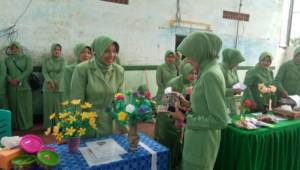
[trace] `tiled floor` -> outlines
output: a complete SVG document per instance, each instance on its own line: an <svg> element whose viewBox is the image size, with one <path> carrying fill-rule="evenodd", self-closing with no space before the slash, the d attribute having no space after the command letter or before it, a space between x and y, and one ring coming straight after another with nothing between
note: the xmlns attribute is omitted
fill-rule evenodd
<svg viewBox="0 0 300 170"><path fill-rule="evenodd" d="M48 144L55 143L55 140L53 136L49 135L50 136L45 136L44 131L41 124L35 124L33 128L27 131L15 131L14 130L13 135L22 136L28 134L34 134L40 136L43 140L45 144ZM138 130L153 138L154 136L154 123L139 123Z"/></svg>

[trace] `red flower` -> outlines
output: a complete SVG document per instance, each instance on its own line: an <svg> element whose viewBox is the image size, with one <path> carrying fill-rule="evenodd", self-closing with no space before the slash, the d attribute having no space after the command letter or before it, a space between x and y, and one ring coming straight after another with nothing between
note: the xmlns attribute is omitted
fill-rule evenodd
<svg viewBox="0 0 300 170"><path fill-rule="evenodd" d="M151 98L152 100L152 97L150 91L146 91L144 95L145 95L146 98L150 100Z"/></svg>
<svg viewBox="0 0 300 170"><path fill-rule="evenodd" d="M243 105L246 107L250 108L254 105L253 104L252 100L248 99L246 99L245 101L244 99Z"/></svg>
<svg viewBox="0 0 300 170"><path fill-rule="evenodd" d="M192 87L188 87L187 89L187 93L190 95L192 95L192 91L193 91Z"/></svg>

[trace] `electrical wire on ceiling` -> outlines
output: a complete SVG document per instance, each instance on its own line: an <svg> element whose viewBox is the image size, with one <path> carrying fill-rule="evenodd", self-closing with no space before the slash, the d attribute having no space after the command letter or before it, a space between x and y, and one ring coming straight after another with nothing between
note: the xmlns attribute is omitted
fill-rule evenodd
<svg viewBox="0 0 300 170"><path fill-rule="evenodd" d="M18 36L18 31L16 27L17 24L26 12L30 6L33 0L29 0L26 6L23 11L17 18L12 26L10 26L7 28L0 30L0 38L5 37L7 37L9 43L16 40Z"/></svg>

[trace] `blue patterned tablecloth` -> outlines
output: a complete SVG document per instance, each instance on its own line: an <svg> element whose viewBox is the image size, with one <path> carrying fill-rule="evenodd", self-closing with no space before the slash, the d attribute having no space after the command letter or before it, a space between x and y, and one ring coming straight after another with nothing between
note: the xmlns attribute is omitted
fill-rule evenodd
<svg viewBox="0 0 300 170"><path fill-rule="evenodd" d="M86 161L80 152L73 154L69 153L67 144L61 145L53 144L49 145L55 147L56 151L60 156L60 164L55 169L62 170L79 170L88 169L93 170L97 169L102 170L151 170L152 156L152 154L140 145L137 151L133 152L128 150L128 143L126 135L113 135L105 137L84 140L81 141L80 147L85 147L87 142L110 138L114 139L117 143L125 149L128 153L121 155L122 160L105 164L89 167ZM157 156L157 160L156 164L157 170L168 170L168 160L169 150L152 139L142 133L139 133L140 137L140 141L156 152Z"/></svg>

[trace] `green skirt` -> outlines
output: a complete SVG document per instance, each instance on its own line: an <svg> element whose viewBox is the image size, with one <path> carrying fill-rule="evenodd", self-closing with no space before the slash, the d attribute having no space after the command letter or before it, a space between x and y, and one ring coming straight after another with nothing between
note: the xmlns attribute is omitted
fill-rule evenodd
<svg viewBox="0 0 300 170"><path fill-rule="evenodd" d="M8 89L8 97L9 107L12 112L12 123L13 129L18 130L27 130L33 126L33 120L32 101L32 94L31 90L18 90L18 87L13 87L9 86Z"/></svg>
<svg viewBox="0 0 300 170"><path fill-rule="evenodd" d="M62 112L62 104L64 101L64 93L62 92L45 92L44 90L43 95L43 112L44 110L43 119L43 126L45 129L51 126L52 126L52 124L50 120L49 121L49 116L53 113L57 113L57 114Z"/></svg>
<svg viewBox="0 0 300 170"><path fill-rule="evenodd" d="M181 136L181 130L176 128L175 125L175 121L166 114L168 113L158 113L157 116L157 120L155 130L157 134L156 138L158 142L170 149L170 155L169 168L173 170L174 169L179 169L182 157L182 144L180 140Z"/></svg>

